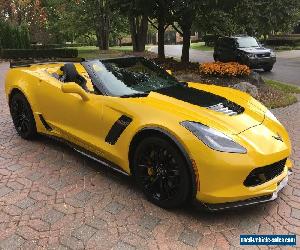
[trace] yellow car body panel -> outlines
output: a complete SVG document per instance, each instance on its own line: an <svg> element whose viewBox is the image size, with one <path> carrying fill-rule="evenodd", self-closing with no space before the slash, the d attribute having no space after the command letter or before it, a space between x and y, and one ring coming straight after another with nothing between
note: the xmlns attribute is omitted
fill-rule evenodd
<svg viewBox="0 0 300 250"><path fill-rule="evenodd" d="M287 161L284 171L277 177L261 185L253 187L246 187L243 183L245 179L253 169L271 164L289 157L291 153L291 145L288 134L282 125L273 117L267 116L268 110L260 103L244 92L228 88L197 83L189 83L189 87L199 89L219 95L239 104L245 108L244 113L234 116L230 116L190 104L180 100L157 93L151 92L147 97L139 98L121 98L88 93L89 100L84 102L78 94L66 94L61 91L62 82L54 78L51 74L58 72L63 64L57 63L10 68L6 80L6 94L8 99L14 89L20 90L26 97L33 111L38 132L66 140L100 156L120 167L124 171L130 175L129 149L134 136L146 128L154 128L164 131L173 137L183 148L192 162L197 180L196 199L204 203L214 204L232 202L271 194L276 191L278 183L286 177L291 166L291 161ZM227 135L247 149L247 154L219 152L208 147L179 123L183 121L189 121L200 122ZM105 138L116 121L122 114L132 118L132 123L128 126L114 145L105 142ZM89 90L93 92L93 87L87 73L80 63L75 63L76 68L88 81ZM40 113L53 129L52 131L47 130L40 119ZM283 142L273 139L278 133L282 138Z"/></svg>

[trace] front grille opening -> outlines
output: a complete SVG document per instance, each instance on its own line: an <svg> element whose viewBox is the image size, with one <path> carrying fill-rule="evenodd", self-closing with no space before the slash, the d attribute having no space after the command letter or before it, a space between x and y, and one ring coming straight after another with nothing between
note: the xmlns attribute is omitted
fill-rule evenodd
<svg viewBox="0 0 300 250"><path fill-rule="evenodd" d="M262 54L257 54L257 57L270 57L271 54L269 53L266 53Z"/></svg>
<svg viewBox="0 0 300 250"><path fill-rule="evenodd" d="M246 179L245 178L244 185L247 187L251 187L255 186L260 185L273 179L281 174L284 170L284 169L287 159L285 159L267 166L262 167L252 170Z"/></svg>

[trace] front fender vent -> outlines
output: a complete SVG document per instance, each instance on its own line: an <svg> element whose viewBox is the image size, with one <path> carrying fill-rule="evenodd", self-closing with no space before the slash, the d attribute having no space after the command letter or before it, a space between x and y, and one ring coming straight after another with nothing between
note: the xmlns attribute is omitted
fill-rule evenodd
<svg viewBox="0 0 300 250"><path fill-rule="evenodd" d="M122 115L113 125L107 135L104 141L112 145L115 145L121 135L127 127L128 126L129 126L133 119L125 115Z"/></svg>
<svg viewBox="0 0 300 250"><path fill-rule="evenodd" d="M240 114L244 112L244 108L232 102L228 102L230 101L223 103L218 103L218 104L207 107L207 109L215 111L221 113L231 116L234 116Z"/></svg>

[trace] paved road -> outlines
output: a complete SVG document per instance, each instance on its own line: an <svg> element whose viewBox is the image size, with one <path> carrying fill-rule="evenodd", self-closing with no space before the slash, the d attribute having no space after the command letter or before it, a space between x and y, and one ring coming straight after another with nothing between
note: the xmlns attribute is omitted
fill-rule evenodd
<svg viewBox="0 0 300 250"><path fill-rule="evenodd" d="M154 249L205 249L239 249L239 234L298 234L298 247L300 247L300 139L300 103L292 106L274 111L290 132L294 148L292 157L296 165L288 186L281 192L279 197L276 201L266 204L234 211L228 211L213 214L191 207L169 211L157 207L148 202L130 179L113 172L102 166L76 153L62 144L43 138L33 141L22 140L15 132L4 95L3 76L7 70L7 64L0 64L0 249ZM246 249L259 249L255 247Z"/></svg>
<svg viewBox="0 0 300 250"><path fill-rule="evenodd" d="M266 72L261 72L262 75L267 78L277 80L296 85L300 86L300 50L294 50L296 51L278 52L277 55L277 62L272 72L264 73ZM190 60L193 62L208 62L213 61L213 52L209 51L202 51L191 49L190 52ZM165 48L167 56L180 58L182 45L166 45ZM150 50L157 53L157 47L152 47Z"/></svg>

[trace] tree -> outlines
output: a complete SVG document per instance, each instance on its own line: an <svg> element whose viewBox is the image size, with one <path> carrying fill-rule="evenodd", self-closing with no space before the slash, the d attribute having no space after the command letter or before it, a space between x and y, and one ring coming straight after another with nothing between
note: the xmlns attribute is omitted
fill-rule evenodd
<svg viewBox="0 0 300 250"><path fill-rule="evenodd" d="M220 35L230 35L238 33L245 33L249 35L258 36L264 35L266 37L272 33L281 32L287 32L291 31L293 26L300 19L299 10L300 0L226 0L213 1L205 0L197 12L195 27L205 33Z"/></svg>
<svg viewBox="0 0 300 250"><path fill-rule="evenodd" d="M153 10L151 18L149 18L149 21L153 27L157 30L158 34L158 56L161 60L165 58L165 52L164 48L165 42L165 32L168 27L173 23L173 17L171 12L172 8L172 5L173 1L169 0L156 0L154 1L153 2Z"/></svg>
<svg viewBox="0 0 300 250"><path fill-rule="evenodd" d="M46 7L47 5L48 21L48 30L57 37L57 41L73 41L79 38L85 37L89 38L90 37L96 36L98 48L104 50L109 49L109 41L116 39L128 32L128 24L123 15L112 9L111 1L105 0L73 0L69 1L65 0L47 0Z"/></svg>
<svg viewBox="0 0 300 250"><path fill-rule="evenodd" d="M226 35L230 35L240 31L239 27L236 23L234 17L234 9L236 6L236 0L218 1L214 1L206 0L202 1L201 5L198 5L196 16L194 24L194 28L199 31L203 34ZM246 12L248 13L248 9Z"/></svg>
<svg viewBox="0 0 300 250"><path fill-rule="evenodd" d="M127 17L123 15L118 11L114 11L115 14L111 24L112 27L110 35L112 41L116 44L121 45L122 41L123 38L129 35L130 35L129 23Z"/></svg>
<svg viewBox="0 0 300 250"><path fill-rule="evenodd" d="M19 26L14 25L7 21L0 20L0 34L1 32L0 41L0 48L7 49L24 49L29 47L30 46L29 35L28 27L27 26L23 24Z"/></svg>
<svg viewBox="0 0 300 250"><path fill-rule="evenodd" d="M200 4L197 0L193 0L187 1L188 0L185 0L181 1L173 1L172 12L175 23L173 25L174 29L183 37L183 42L182 51L181 62L186 63L190 62L189 61L189 54L191 35L191 31L193 22L196 15L196 8Z"/></svg>
<svg viewBox="0 0 300 250"><path fill-rule="evenodd" d="M92 13L95 26L96 35L98 43L98 47L103 50L108 50L109 48L109 36L111 29L111 21L112 13L110 3L108 0L88 0L85 2L89 9L90 13Z"/></svg>
<svg viewBox="0 0 300 250"><path fill-rule="evenodd" d="M153 9L153 5L152 1L144 0L113 0L113 6L117 9L122 13L128 17L129 24L133 47L133 50L137 52L141 52L145 51L145 46L147 41L148 23L148 17L151 16Z"/></svg>

